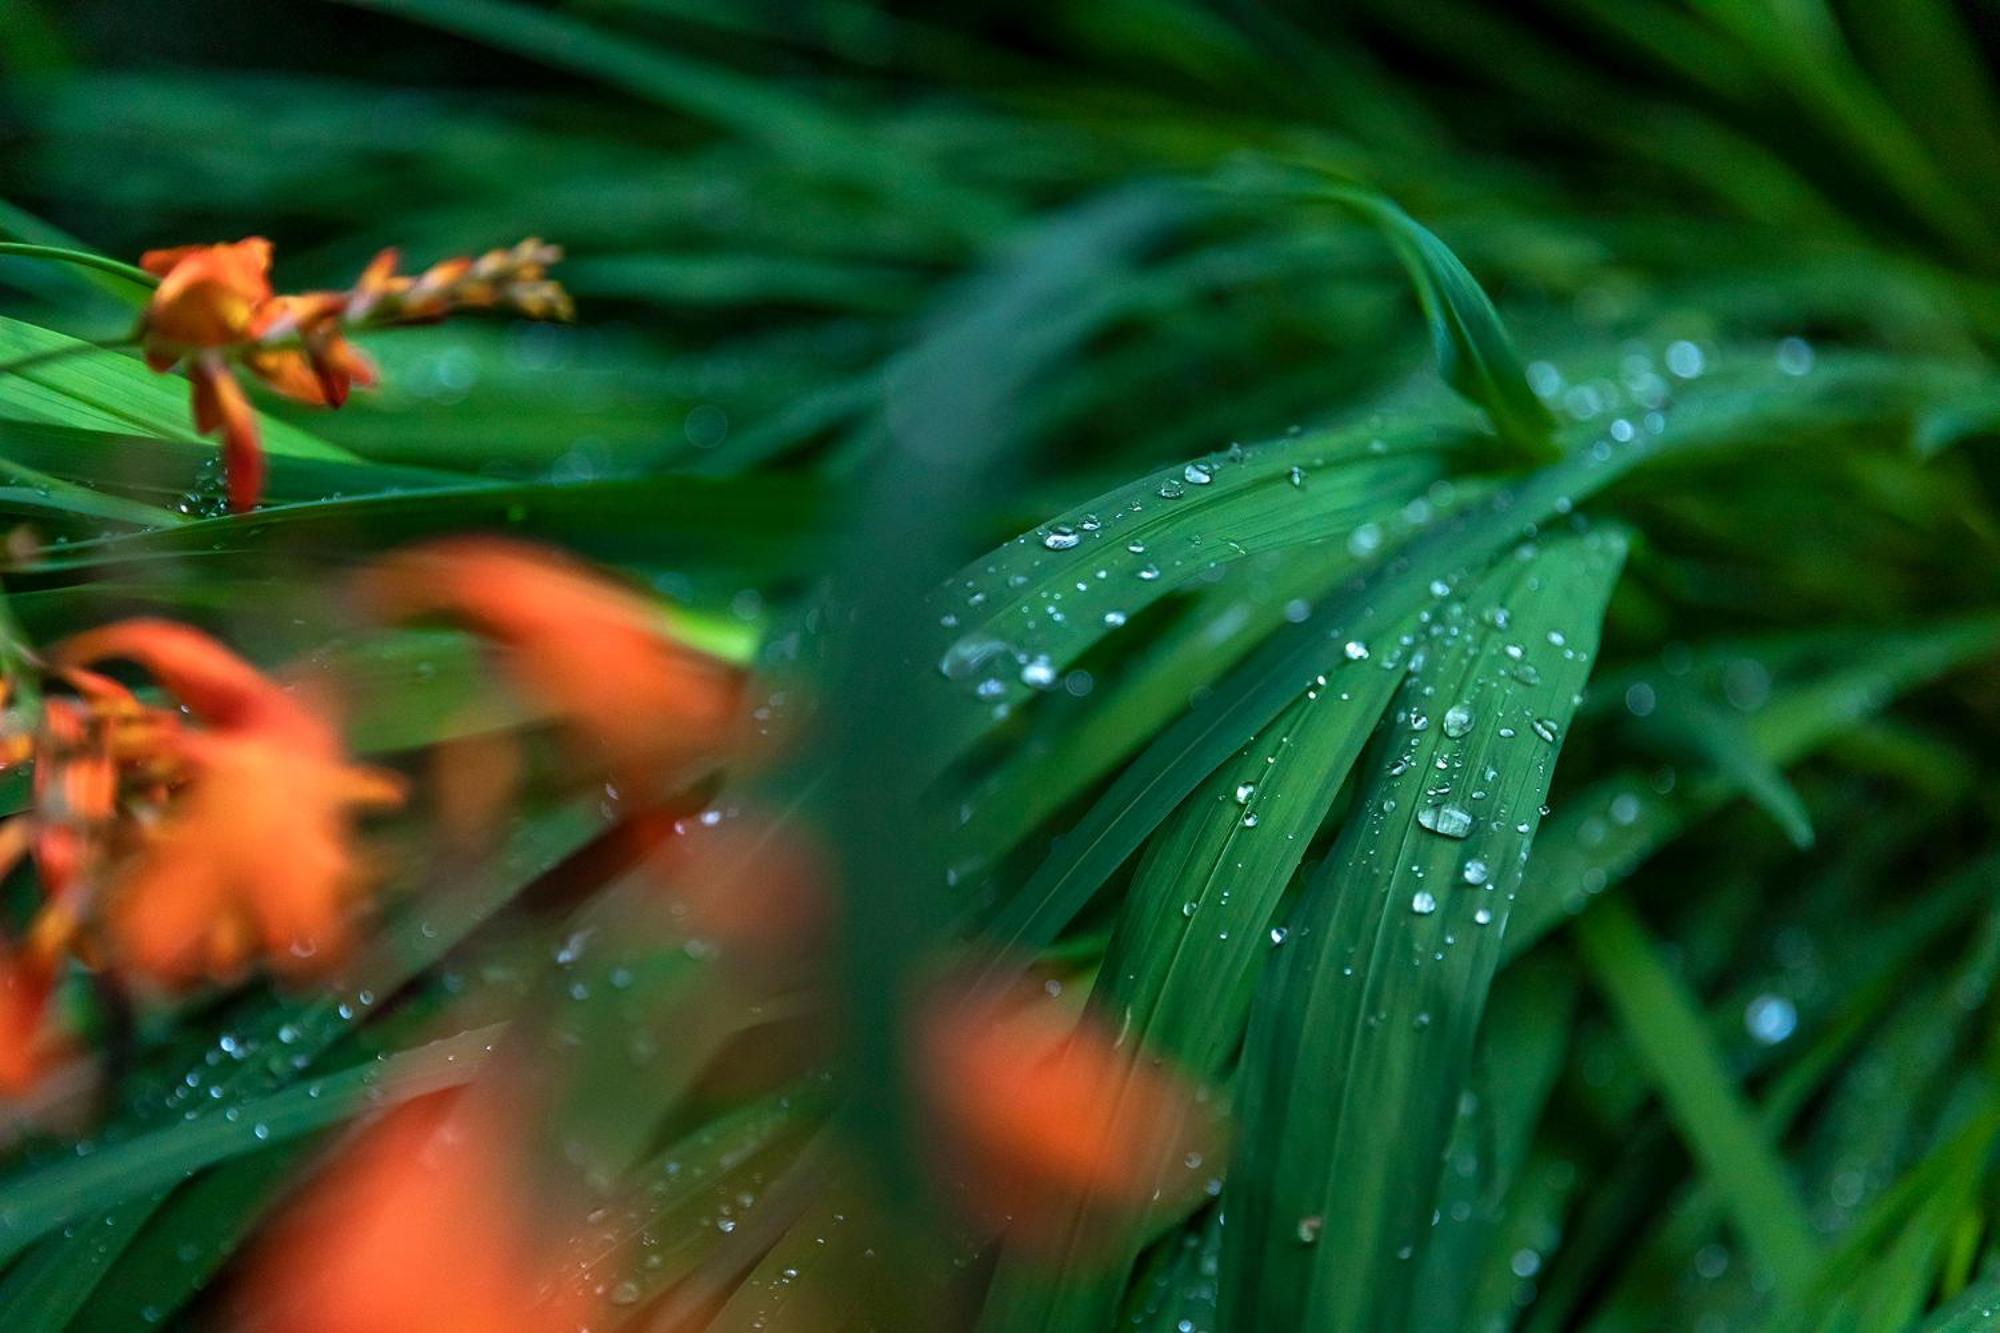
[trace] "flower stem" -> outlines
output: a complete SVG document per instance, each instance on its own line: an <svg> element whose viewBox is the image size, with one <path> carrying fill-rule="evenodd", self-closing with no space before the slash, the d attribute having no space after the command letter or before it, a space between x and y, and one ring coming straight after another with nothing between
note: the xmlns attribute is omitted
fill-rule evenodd
<svg viewBox="0 0 2000 1333"><path fill-rule="evenodd" d="M0 257L15 257L65 262L106 272L149 288L157 286L160 279L142 269L118 260L88 252L64 247L17 242L0 242Z"/></svg>

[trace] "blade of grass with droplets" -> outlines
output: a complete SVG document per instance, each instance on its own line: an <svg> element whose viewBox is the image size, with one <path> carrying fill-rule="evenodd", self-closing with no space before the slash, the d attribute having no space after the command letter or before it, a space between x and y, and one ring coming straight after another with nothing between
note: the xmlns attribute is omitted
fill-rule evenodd
<svg viewBox="0 0 2000 1333"><path fill-rule="evenodd" d="M1604 779L1568 799L1542 835L1505 945L1510 956L1518 956L1689 825L1742 793L1735 780L1719 773L1663 795L1646 774L1624 772ZM1979 614L1925 628L1856 634L1847 653L1833 657L1797 681L1782 681L1747 721L1752 740L1765 760L1779 768L1806 756L1908 690L1975 661L2000 653L2000 616ZM1739 658L1746 645L1736 644L1723 655Z"/></svg>
<svg viewBox="0 0 2000 1333"><path fill-rule="evenodd" d="M1915 972L1943 932L1962 928L1967 912L1985 903L1993 875L2000 870L2000 856L1989 856L1922 893L1916 914L1898 914L1880 930L1870 930L1868 952L1880 962L1849 985L1835 1012L1788 1064L1774 1074L1756 1109L1760 1128L1775 1142L1779 1142L1865 1036L1878 1050L1892 1046L1875 1033L1884 1010L1909 990ZM1657 1307L1658 1291L1637 1281L1644 1273L1679 1274L1715 1229L1720 1214L1716 1191L1707 1181L1695 1181L1669 1218L1648 1242L1635 1247L1622 1281L1598 1307L1604 1319L1644 1325ZM1810 1013L1803 1013L1801 1027L1811 1024ZM1728 1017L1734 1020L1740 1011L1732 1005Z"/></svg>
<svg viewBox="0 0 2000 1333"><path fill-rule="evenodd" d="M1000 909L989 931L997 943L1030 950L1049 943L1168 813L1231 753L1311 681L1343 656L1367 655L1369 642L1429 603L1444 601L1454 580L1473 576L1512 540L1655 454L1657 441L1639 440L1621 449L1587 450L1510 486L1411 541L1331 597L1301 622L1281 629L1258 651L1215 686L1214 695L1161 733L1124 771L1021 889Z"/></svg>
<svg viewBox="0 0 2000 1333"><path fill-rule="evenodd" d="M192 425L187 381L151 372L135 357L95 349L87 342L15 319L0 318L0 366L29 357L55 355L59 358L0 375L0 418L183 441L201 440ZM267 417L261 421L263 446L270 454L352 460L354 456L297 428Z"/></svg>
<svg viewBox="0 0 2000 1333"><path fill-rule="evenodd" d="M121 1333L159 1323L182 1307L216 1275L305 1164L316 1142L309 1139L259 1151L202 1175L171 1195L118 1258L69 1326L68 1333Z"/></svg>
<svg viewBox="0 0 2000 1333"><path fill-rule="evenodd" d="M1491 993L1476 1052L1475 1077L1461 1102L1435 1209L1436 1225L1425 1245L1412 1314L1412 1328L1473 1329L1483 1325L1470 1315L1482 1274L1481 1262L1492 1248L1503 1217L1503 1205L1528 1158L1533 1134L1568 1056L1578 988L1571 967L1555 960L1537 960L1501 971Z"/></svg>
<svg viewBox="0 0 2000 1333"><path fill-rule="evenodd" d="M1767 1271L1781 1295L1796 1295L1810 1278L1818 1259L1818 1246L1793 1182L1744 1103L1691 996L1665 965L1644 929L1621 900L1605 899L1575 921L1571 929L1581 958L1642 1060L1694 1156L1722 1200L1754 1260Z"/></svg>
<svg viewBox="0 0 2000 1333"><path fill-rule="evenodd" d="M402 491L274 506L249 515L197 520L171 530L79 542L44 553L31 564L35 575L104 570L172 557L207 563L265 554L341 558L440 533L483 527L562 544L601 559L661 562L677 554L728 553L732 558L782 566L803 561L824 516L823 487L771 478L719 478L663 474L582 482L457 483L419 491Z"/></svg>
<svg viewBox="0 0 2000 1333"><path fill-rule="evenodd" d="M1601 440L1436 524L1293 624L1278 630L1265 645L1215 685L1212 696L1167 728L1128 766L994 918L990 932L1000 944L1028 952L1048 944L1175 806L1243 741L1259 729L1350 642L1365 648L1368 637L1441 595L1430 590L1476 571L1509 542L1666 451L1684 456L1788 433L1803 438L1902 411L1940 391L1935 367L1895 368L1870 358L1830 363L1809 383L1766 369L1761 380L1745 366L1717 375L1676 405L1659 435L1644 432L1622 446Z"/></svg>
<svg viewBox="0 0 2000 1333"><path fill-rule="evenodd" d="M1227 1327L1371 1330L1403 1326L1412 1303L1447 1139L1470 1069L1474 1039L1500 953L1500 941L1563 738L1596 650L1601 617L1622 563L1624 540L1616 533L1591 532L1527 547L1433 611L1379 752L1331 853L1291 914L1289 943L1260 986L1239 1074L1239 1153L1226 1184L1222 1299Z"/></svg>
<svg viewBox="0 0 2000 1333"><path fill-rule="evenodd" d="M1335 574L1397 543L1413 526L1394 511L1443 475L1447 455L1471 449L1474 438L1421 425L1398 429L1370 424L1219 453L1143 477L1018 538L962 571L938 597L938 608L952 636L939 657L940 756L947 759L978 735L983 726L1054 684L1086 651L1155 603L1203 575L1260 552L1340 539L1347 547L1313 552Z"/></svg>
<svg viewBox="0 0 2000 1333"><path fill-rule="evenodd" d="M1287 937L1271 925L1294 872L1402 680L1410 658L1400 649L1371 660L1344 661L1311 687L1174 814L1154 837L1127 894L1090 1000L1136 1063L1163 1061L1202 1082L1219 1080L1239 1046L1253 991L1267 958ZM1137 1225L1108 1238L1092 1225L1087 1199L1074 1199L1059 1239L1043 1238L1029 1252L1006 1247L979 1326L989 1333L1101 1329L1110 1325L1149 1227ZM1169 1199L1190 1194L1174 1183L1158 1190ZM1415 638L1414 621L1401 638Z"/></svg>
<svg viewBox="0 0 2000 1333"><path fill-rule="evenodd" d="M1133 1285L1120 1327L1150 1333L1186 1333L1195 1328L1216 1329L1218 1308L1216 1279L1221 1253L1221 1217L1212 1209L1204 1217L1161 1245L1149 1271Z"/></svg>
<svg viewBox="0 0 2000 1333"><path fill-rule="evenodd" d="M776 1094L723 1112L679 1138L632 1174L630 1187L593 1228L573 1267L585 1285L614 1294L613 1305L640 1311L694 1270L710 1247L753 1218L767 1186L791 1167L826 1106L822 1092Z"/></svg>
<svg viewBox="0 0 2000 1333"><path fill-rule="evenodd" d="M1838 1246L1825 1255L1807 1290L1779 1293L1788 1298L1771 1319L1771 1327L1787 1330L1830 1329L1866 1333L1878 1328L1906 1327L1908 1322L1880 1322L1887 1309L1919 1307L1930 1286L1930 1274L1911 1274L1910 1268L1928 1268L1926 1251L1935 1243L1941 1248L1942 1233L1981 1186L1983 1169L2000 1134L2000 1107L1988 1100L1962 1125L1936 1145L1910 1169L1844 1234ZM1879 1267L1867 1262L1869 1255L1892 1253L1892 1264ZM1904 1289L1920 1283L1915 1294Z"/></svg>

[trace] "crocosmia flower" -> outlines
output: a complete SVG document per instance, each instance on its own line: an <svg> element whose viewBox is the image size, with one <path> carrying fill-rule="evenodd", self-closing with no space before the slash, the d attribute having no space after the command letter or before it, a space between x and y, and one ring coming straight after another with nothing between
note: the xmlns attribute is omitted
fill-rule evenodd
<svg viewBox="0 0 2000 1333"><path fill-rule="evenodd" d="M264 464L258 419L235 374L240 368L279 394L313 406L338 408L354 386L371 387L378 381L375 366L346 337L351 329L434 322L460 310L510 308L535 318L568 319L574 315L568 294L546 274L562 251L535 239L473 258L447 260L416 276L398 275L396 251L381 252L351 290L278 295L270 283L272 244L260 236L235 242L146 251L140 267L161 278L140 321L138 336L146 362L156 372L184 368L191 383L196 430L220 438L230 507L240 512L255 507L263 491Z"/></svg>

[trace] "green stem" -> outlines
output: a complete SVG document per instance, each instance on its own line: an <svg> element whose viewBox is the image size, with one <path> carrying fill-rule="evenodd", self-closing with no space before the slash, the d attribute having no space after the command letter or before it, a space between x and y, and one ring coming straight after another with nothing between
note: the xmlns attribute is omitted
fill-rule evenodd
<svg viewBox="0 0 2000 1333"><path fill-rule="evenodd" d="M14 257L65 262L106 272L149 288L157 286L159 281L156 276L130 264L86 251L63 247L19 242L0 242L0 257Z"/></svg>

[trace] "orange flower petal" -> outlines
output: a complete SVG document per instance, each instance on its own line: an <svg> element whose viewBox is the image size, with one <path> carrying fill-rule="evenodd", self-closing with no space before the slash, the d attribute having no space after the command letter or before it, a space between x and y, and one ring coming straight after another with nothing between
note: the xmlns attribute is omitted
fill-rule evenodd
<svg viewBox="0 0 2000 1333"><path fill-rule="evenodd" d="M1155 1063L1142 1063L1087 1018L1079 1020L1037 992L990 998L962 997L945 1001L930 1014L918 1037L922 1083L940 1123L946 1156L966 1187L968 1203L978 1214L1032 1236L1059 1223L1074 1200L1111 1213L1139 1211L1185 1168L1181 1161L1196 1143L1207 1149L1208 1125L1194 1088Z"/></svg>
<svg viewBox="0 0 2000 1333"><path fill-rule="evenodd" d="M240 513L254 508L262 492L265 468L258 419L243 390L225 364L211 355L196 359L189 373L193 386L193 415L197 430L208 434L219 430L222 436L222 455L230 507Z"/></svg>
<svg viewBox="0 0 2000 1333"><path fill-rule="evenodd" d="M675 641L663 631L657 606L568 557L540 548L496 538L449 538L406 549L382 561L361 583L362 596L380 613L397 620L439 614L459 621L508 650L504 662L520 690L569 723L613 769L647 772L713 750L727 741L734 723L742 684L740 673Z"/></svg>
<svg viewBox="0 0 2000 1333"><path fill-rule="evenodd" d="M592 1304L558 1278L552 1238L537 1233L537 1203L512 1152L510 1127L496 1110L446 1093L396 1109L349 1146L282 1221L253 1263L240 1303L248 1327L271 1333L571 1333L589 1324Z"/></svg>
<svg viewBox="0 0 2000 1333"><path fill-rule="evenodd" d="M146 253L141 265L163 276L150 298L142 322L143 337L149 348L215 348L242 341L249 333L260 306L272 296L268 276L272 245L259 236L231 244L189 247Z"/></svg>
<svg viewBox="0 0 2000 1333"><path fill-rule="evenodd" d="M313 406L328 406L329 402L325 385L309 360L305 348L288 346L273 348L253 348L244 353L243 360L246 367L271 389L284 396Z"/></svg>
<svg viewBox="0 0 2000 1333"><path fill-rule="evenodd" d="M48 1023L49 1002L54 990L54 974L50 969L7 956L0 956L0 1097L17 1097L31 1090L63 1052L64 1044Z"/></svg>
<svg viewBox="0 0 2000 1333"><path fill-rule="evenodd" d="M276 738L208 733L187 739L195 773L111 884L106 935L115 959L140 975L173 987L204 975L228 975L258 953L280 973L320 973L342 960L350 948L350 913L367 879L353 848L351 823L355 808L401 794L386 776L364 783L358 769Z"/></svg>
<svg viewBox="0 0 2000 1333"><path fill-rule="evenodd" d="M116 660L129 661L143 668L201 721L214 727L267 730L293 730L326 738L326 728L282 688L217 641L192 627L161 619L141 617L117 622L61 640L47 651L57 669L74 670Z"/></svg>

